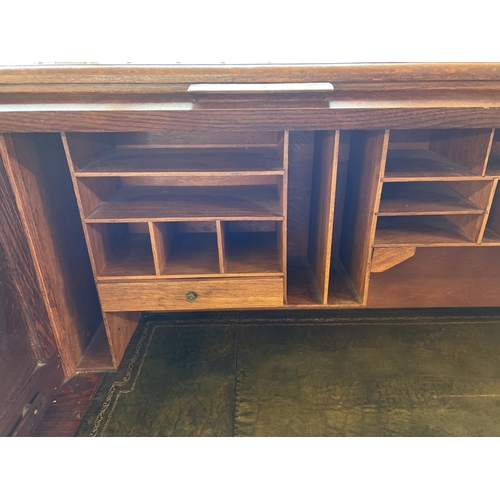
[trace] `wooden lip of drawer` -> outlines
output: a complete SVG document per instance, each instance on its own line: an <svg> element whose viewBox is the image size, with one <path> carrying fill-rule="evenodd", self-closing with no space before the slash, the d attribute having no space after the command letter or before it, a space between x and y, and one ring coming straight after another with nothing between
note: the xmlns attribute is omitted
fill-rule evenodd
<svg viewBox="0 0 500 500"><path fill-rule="evenodd" d="M190 279L155 280L127 282L100 282L97 286L103 310L107 312L138 311L160 311L218 309L234 308L275 307L283 305L283 290L284 282L282 277L253 278ZM196 294L195 300L189 301L187 296L191 291Z"/></svg>

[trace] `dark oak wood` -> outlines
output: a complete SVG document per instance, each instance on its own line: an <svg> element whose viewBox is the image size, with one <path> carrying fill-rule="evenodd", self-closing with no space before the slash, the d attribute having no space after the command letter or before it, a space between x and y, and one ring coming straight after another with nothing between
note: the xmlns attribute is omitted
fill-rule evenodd
<svg viewBox="0 0 500 500"><path fill-rule="evenodd" d="M27 435L44 414L49 400L64 378L60 363L50 320L41 292L28 242L17 205L1 157L0 158L0 359L0 436L11 435Z"/></svg>
<svg viewBox="0 0 500 500"><path fill-rule="evenodd" d="M48 408L42 420L34 430L31 435L37 437L71 437L75 436L79 426L102 379L102 373L83 373L74 376L65 382L51 400Z"/></svg>
<svg viewBox="0 0 500 500"><path fill-rule="evenodd" d="M0 150L21 217L24 232L27 238L42 296L50 318L51 330L55 337L64 372L67 376L73 373L90 339L101 320L99 305L90 273L90 267L87 254L84 249L84 241L74 196L69 188L70 182L62 145L58 136L29 136L21 134L0 136Z"/></svg>
<svg viewBox="0 0 500 500"><path fill-rule="evenodd" d="M127 104L119 104L111 111L108 104L101 106L94 104L82 105L36 105L0 106L0 134L14 130L21 132L57 132L61 130L86 132L143 131L161 132L166 130L201 131L211 128L218 131L233 131L240 132L258 129L270 131L286 128L291 131L298 130L329 130L342 129L355 130L361 128L375 130L385 127L393 129L415 127L449 128L500 127L500 106L484 107L476 103L470 103L454 108L441 108L439 100L428 103L428 107L408 107L408 103L396 102L377 109L372 102L353 104L351 108L343 105L326 109L274 109L271 114L269 109L193 109L190 103L154 105L147 106L147 110L139 110Z"/></svg>

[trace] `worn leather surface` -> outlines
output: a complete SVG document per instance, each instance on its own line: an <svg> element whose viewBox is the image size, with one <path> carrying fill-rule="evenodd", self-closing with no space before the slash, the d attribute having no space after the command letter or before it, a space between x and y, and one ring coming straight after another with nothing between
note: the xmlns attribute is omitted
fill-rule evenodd
<svg viewBox="0 0 500 500"><path fill-rule="evenodd" d="M79 435L131 436L500 436L500 315L461 316L439 313L387 316L384 312L334 313L327 311L313 313L268 314L242 313L203 315L178 315L168 320L161 318L145 323L136 332L119 371L106 376L80 428Z"/></svg>

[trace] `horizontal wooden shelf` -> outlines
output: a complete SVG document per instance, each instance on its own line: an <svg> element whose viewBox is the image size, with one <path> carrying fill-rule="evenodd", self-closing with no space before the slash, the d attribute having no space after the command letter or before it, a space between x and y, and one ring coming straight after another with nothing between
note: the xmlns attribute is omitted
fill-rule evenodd
<svg viewBox="0 0 500 500"><path fill-rule="evenodd" d="M104 201L84 220L88 223L113 222L182 221L198 220L196 221L221 220L284 220L276 186L265 186L223 187L189 187L123 186L108 200Z"/></svg>
<svg viewBox="0 0 500 500"><path fill-rule="evenodd" d="M384 177L383 178L384 182L432 181L474 180L485 179L470 170L454 162L431 150L420 149L408 150L389 150L388 153Z"/></svg>
<svg viewBox="0 0 500 500"><path fill-rule="evenodd" d="M381 201L378 214L386 216L409 215L428 215L451 214L483 214L484 210L447 185L441 182L433 183L419 183L418 182L405 184L385 184L383 188Z"/></svg>
<svg viewBox="0 0 500 500"><path fill-rule="evenodd" d="M378 219L374 245L376 247L409 246L420 247L443 246L478 246L455 226L444 217L440 216L402 216L400 217L382 217Z"/></svg>
<svg viewBox="0 0 500 500"><path fill-rule="evenodd" d="M107 264L98 276L98 280L107 279L152 278L154 277L155 271L152 251L150 237L148 233L130 233L120 243L117 249L111 256Z"/></svg>
<svg viewBox="0 0 500 500"><path fill-rule="evenodd" d="M227 232L225 238L225 250L226 266L225 275L246 275L250 276L269 275L283 276L284 274L281 268L281 260L278 249L277 235L276 232Z"/></svg>
<svg viewBox="0 0 500 500"><path fill-rule="evenodd" d="M191 176L201 176L226 175L230 176L253 175L283 175L282 163L276 148L219 148L207 150L193 149L142 148L144 149L115 149L74 173L78 177L149 176L177 176L187 174Z"/></svg>

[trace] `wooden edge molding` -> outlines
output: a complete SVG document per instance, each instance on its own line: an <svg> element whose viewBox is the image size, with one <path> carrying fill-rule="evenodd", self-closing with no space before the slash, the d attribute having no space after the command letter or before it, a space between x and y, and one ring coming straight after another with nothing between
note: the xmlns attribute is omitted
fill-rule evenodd
<svg viewBox="0 0 500 500"><path fill-rule="evenodd" d="M381 247L379 248L374 248L373 252L371 268L371 273L381 273L409 259L415 255L416 251L416 247L398 247L394 248L388 247Z"/></svg>
<svg viewBox="0 0 500 500"><path fill-rule="evenodd" d="M155 84L180 83L240 83L305 82L374 82L378 81L393 82L418 81L491 81L500 80L500 63L376 63L378 64L264 65L167 65L158 66L146 65L51 65L8 67L0 67L0 84L55 84L59 83L88 84L128 84L132 83Z"/></svg>

